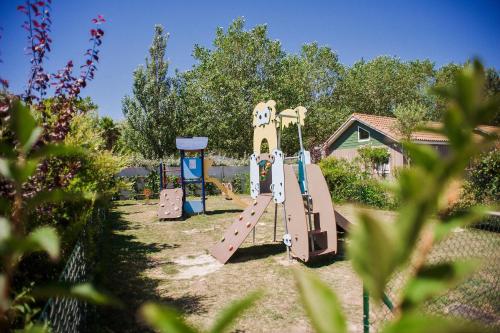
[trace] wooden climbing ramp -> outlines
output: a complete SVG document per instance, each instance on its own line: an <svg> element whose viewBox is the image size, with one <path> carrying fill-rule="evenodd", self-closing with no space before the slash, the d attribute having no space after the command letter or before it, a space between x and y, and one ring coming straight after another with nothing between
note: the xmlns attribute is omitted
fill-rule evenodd
<svg viewBox="0 0 500 333"><path fill-rule="evenodd" d="M182 215L182 203L183 191L179 187L174 189L163 189L160 193L160 198L158 212L158 219L171 219L180 218Z"/></svg>
<svg viewBox="0 0 500 333"><path fill-rule="evenodd" d="M210 251L212 255L220 262L225 264L240 246L257 223L272 199L272 194L260 194L253 203L249 206L237 217L233 223L225 232L222 238L214 245Z"/></svg>

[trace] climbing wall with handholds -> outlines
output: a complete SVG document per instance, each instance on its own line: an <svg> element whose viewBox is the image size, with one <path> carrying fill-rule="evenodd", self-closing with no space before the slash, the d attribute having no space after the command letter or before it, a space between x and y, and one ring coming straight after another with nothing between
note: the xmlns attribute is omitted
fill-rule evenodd
<svg viewBox="0 0 500 333"><path fill-rule="evenodd" d="M260 194L253 203L249 206L237 217L233 223L224 233L222 237L212 248L209 252L220 262L225 264L236 251L244 241L250 232L255 226L271 201L273 197L269 194Z"/></svg>
<svg viewBox="0 0 500 333"><path fill-rule="evenodd" d="M336 218L333 205L328 187L325 179L319 166L314 164L307 164L306 168L308 187L308 192L312 200L313 228L310 232L314 243L314 251L310 253L310 257L337 252L337 237Z"/></svg>
<svg viewBox="0 0 500 333"><path fill-rule="evenodd" d="M308 229L304 203L298 181L292 166L287 164L284 167L285 193L285 202L286 220L289 234L284 236L291 239L291 252L292 256L306 262L309 260L309 248Z"/></svg>
<svg viewBox="0 0 500 333"><path fill-rule="evenodd" d="M183 191L179 187L174 189L163 189L160 193L160 198L158 212L158 219L171 219L180 218L182 215L182 203Z"/></svg>

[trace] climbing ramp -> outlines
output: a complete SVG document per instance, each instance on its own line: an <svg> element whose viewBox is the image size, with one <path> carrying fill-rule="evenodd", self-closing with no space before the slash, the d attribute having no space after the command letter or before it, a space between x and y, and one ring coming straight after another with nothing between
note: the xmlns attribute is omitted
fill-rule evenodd
<svg viewBox="0 0 500 333"><path fill-rule="evenodd" d="M183 191L179 187L174 189L163 189L160 193L160 198L158 212L158 219L171 219L180 218L182 215L182 203Z"/></svg>
<svg viewBox="0 0 500 333"><path fill-rule="evenodd" d="M225 232L222 238L214 245L210 251L212 255L221 263L225 264L240 246L257 223L272 199L272 194L260 194L253 203L249 206L237 217L233 223Z"/></svg>

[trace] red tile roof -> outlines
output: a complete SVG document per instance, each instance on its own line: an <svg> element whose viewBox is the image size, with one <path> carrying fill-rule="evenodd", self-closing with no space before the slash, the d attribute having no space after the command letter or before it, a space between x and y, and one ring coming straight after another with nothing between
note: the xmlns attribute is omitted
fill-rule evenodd
<svg viewBox="0 0 500 333"><path fill-rule="evenodd" d="M380 132L393 140L398 142L402 140L403 136L397 128L397 119L393 117L373 115L358 113L353 113L345 123L327 140L322 148L326 148L334 142L340 134L344 132L350 125L350 124L356 120ZM414 131L411 136L412 141L420 142L437 143L446 144L449 140L443 135L427 131ZM500 135L500 127L481 125L476 130L484 133ZM425 126L430 127L438 128L442 126L442 123L436 122L428 122Z"/></svg>
<svg viewBox="0 0 500 333"><path fill-rule="evenodd" d="M396 141L399 141L404 138L397 128L397 119L393 117L371 115L358 113L354 113L351 117L381 132ZM440 134L430 132L422 131L416 131L412 133L411 139L415 141L447 142L447 138ZM429 122L426 126L439 128L441 124L437 122Z"/></svg>

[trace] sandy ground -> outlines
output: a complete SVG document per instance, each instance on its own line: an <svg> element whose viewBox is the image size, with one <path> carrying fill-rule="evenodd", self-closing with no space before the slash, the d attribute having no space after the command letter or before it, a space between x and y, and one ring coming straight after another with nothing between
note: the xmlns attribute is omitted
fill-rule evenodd
<svg viewBox="0 0 500 333"><path fill-rule="evenodd" d="M265 294L258 304L243 315L235 324L236 332L308 332L312 330L299 303L295 284L292 274L293 269L313 270L337 292L349 322L349 332L362 332L362 290L360 282L354 274L349 262L340 255L306 265L295 261L289 261L286 255L285 248L280 242L273 242L273 228L274 206L270 205L257 226L254 245L251 234L227 265L221 265L208 254L208 250L220 237L224 230L241 211L239 207L220 197L210 197L207 202L208 214L191 217L183 221L158 221L156 217L157 204L146 205L142 202L130 201L119 202L112 213L104 257L106 264L103 284L108 290L126 303L125 310L108 309L102 313L101 328L103 332L128 332L149 331L136 316L136 310L144 301L153 300L174 306L184 313L189 322L200 327L208 328L219 311L231 301L244 296L254 290L263 290ZM335 207L344 215L354 221L357 208L350 206ZM382 211L372 212L389 220L393 219L395 213ZM283 234L282 225L278 223L277 239ZM279 213L278 221L282 221Z"/></svg>

